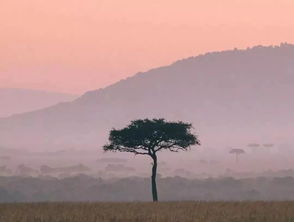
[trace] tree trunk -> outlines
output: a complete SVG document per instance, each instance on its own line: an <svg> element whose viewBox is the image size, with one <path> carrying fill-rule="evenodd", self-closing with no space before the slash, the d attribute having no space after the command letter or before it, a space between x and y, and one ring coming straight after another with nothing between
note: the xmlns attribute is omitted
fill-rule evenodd
<svg viewBox="0 0 294 222"><path fill-rule="evenodd" d="M156 182L157 166L157 156L155 155L153 156L152 157L153 161L152 172L151 180L152 190L153 201L156 202L158 201L157 187Z"/></svg>

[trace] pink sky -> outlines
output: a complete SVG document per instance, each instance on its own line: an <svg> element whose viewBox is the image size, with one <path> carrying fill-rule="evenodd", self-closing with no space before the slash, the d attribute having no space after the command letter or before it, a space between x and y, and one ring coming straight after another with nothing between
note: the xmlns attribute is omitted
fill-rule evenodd
<svg viewBox="0 0 294 222"><path fill-rule="evenodd" d="M236 48L244 48L255 45L271 45L283 42L294 43L294 0L152 0L52 0L48 1L38 0L2 0L0 4L0 87L26 88L41 89L64 92L79 93L106 86L123 78L148 69L167 64L182 58L197 55L204 52Z"/></svg>

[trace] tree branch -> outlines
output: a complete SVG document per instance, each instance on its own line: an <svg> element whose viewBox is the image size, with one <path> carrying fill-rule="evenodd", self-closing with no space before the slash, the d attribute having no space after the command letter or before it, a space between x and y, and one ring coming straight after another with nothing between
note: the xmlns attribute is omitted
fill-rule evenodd
<svg viewBox="0 0 294 222"><path fill-rule="evenodd" d="M151 155L148 153L140 152L136 151L129 151L132 152L136 155Z"/></svg>
<svg viewBox="0 0 294 222"><path fill-rule="evenodd" d="M176 145L176 143L174 142L168 145L166 144L158 146L157 147L159 148L155 149L155 152L157 152L161 150L162 149L169 149Z"/></svg>

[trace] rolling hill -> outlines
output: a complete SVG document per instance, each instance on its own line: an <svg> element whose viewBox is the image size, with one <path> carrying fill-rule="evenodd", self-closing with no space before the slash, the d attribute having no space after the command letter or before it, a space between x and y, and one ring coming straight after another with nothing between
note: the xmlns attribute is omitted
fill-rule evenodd
<svg viewBox="0 0 294 222"><path fill-rule="evenodd" d="M245 144L253 142L280 143L293 143L294 119L294 102L293 98L294 92L294 45L285 44L278 46L258 46L244 50L232 50L209 53L181 60L167 66L140 73L103 89L88 92L74 101L60 104L41 110L0 119L0 146L19 148L33 148L37 149L73 147L85 148L96 148L106 142L108 131L113 127L117 128L125 126L131 119L161 117L171 120L182 120L192 122L203 144L211 146L217 146Z"/></svg>
<svg viewBox="0 0 294 222"><path fill-rule="evenodd" d="M61 102L65 102L73 100L78 97L75 95L61 93L41 91L38 90L24 89L0 88L0 117L7 117L16 114L33 111L39 109L51 106Z"/></svg>

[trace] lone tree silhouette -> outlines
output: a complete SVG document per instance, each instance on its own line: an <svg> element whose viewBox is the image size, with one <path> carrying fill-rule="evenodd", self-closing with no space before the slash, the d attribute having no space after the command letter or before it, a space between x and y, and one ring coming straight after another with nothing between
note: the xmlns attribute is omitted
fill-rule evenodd
<svg viewBox="0 0 294 222"><path fill-rule="evenodd" d="M229 153L231 154L235 154L236 158L235 161L238 162L239 160L239 155L243 154L246 152L242 149L238 149L234 148L236 149L231 149Z"/></svg>
<svg viewBox="0 0 294 222"><path fill-rule="evenodd" d="M168 150L173 152L177 152L181 150L187 151L191 145L201 145L196 135L191 133L192 124L179 121L180 122L168 122L163 119L145 119L143 120L134 120L126 127L120 130L113 129L110 131L109 140L111 142L103 147L105 151L114 151L134 153L136 155L147 155L151 157L153 161L151 181L153 201L158 201L157 186L156 187L157 164L157 152L164 150Z"/></svg>

